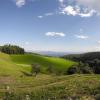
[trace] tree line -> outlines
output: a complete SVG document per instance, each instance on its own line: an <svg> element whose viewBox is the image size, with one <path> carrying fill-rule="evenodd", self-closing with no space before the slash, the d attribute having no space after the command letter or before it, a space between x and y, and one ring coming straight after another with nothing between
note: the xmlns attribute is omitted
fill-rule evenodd
<svg viewBox="0 0 100 100"><path fill-rule="evenodd" d="M77 63L79 64L75 65L68 69L68 73L70 74L79 73L84 73L82 74L87 73L85 74L91 73L100 74L100 52L90 52L88 53L80 54L66 55L62 57L65 59L69 59L75 61L79 62Z"/></svg>
<svg viewBox="0 0 100 100"><path fill-rule="evenodd" d="M7 44L9 45L0 46L0 51L7 54L24 54L25 52L26 51L22 48L18 46L14 45Z"/></svg>

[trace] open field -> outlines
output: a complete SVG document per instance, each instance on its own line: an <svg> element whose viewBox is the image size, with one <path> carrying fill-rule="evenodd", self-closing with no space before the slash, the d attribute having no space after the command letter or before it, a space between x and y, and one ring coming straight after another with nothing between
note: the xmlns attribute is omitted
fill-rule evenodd
<svg viewBox="0 0 100 100"><path fill-rule="evenodd" d="M63 59L59 58L51 57L46 57L39 55L32 54L18 55L12 55L10 56L6 54L0 53L0 96L1 100L3 99L1 98L9 98L6 100L72 100L99 100L95 98L98 98L100 94L100 75L77 75L79 74L71 75L60 75L40 73L36 77L32 76L27 76L22 72L30 73L31 68L30 65L34 63L38 63L44 69L48 67L50 65L52 65L55 70L59 70L63 71L68 69L67 68L74 64L75 64L75 62L68 60L67 61ZM31 99L26 99L29 98Z"/></svg>
<svg viewBox="0 0 100 100"><path fill-rule="evenodd" d="M76 63L70 60L65 60L60 58L52 57L47 57L35 54L26 54L24 55L12 55L10 56L12 61L16 63L16 64L23 65L23 64L26 65L30 65L35 63L39 64L42 68L44 70L41 70L45 72L45 71L49 66L53 66L52 67L55 71L59 71L63 72L67 70L68 68L74 64Z"/></svg>
<svg viewBox="0 0 100 100"><path fill-rule="evenodd" d="M60 71L68 70L66 69L75 63L75 62L69 60L67 61L63 59L50 57L46 57L38 55L27 54L25 55L14 55L10 56L6 54L2 53L0 53L0 75L3 76L15 75L19 76L24 73L21 72L26 72L30 73L31 67L30 68L31 64L38 63L44 71L50 64L55 70L62 70Z"/></svg>
<svg viewBox="0 0 100 100"><path fill-rule="evenodd" d="M5 92L8 90L4 88L6 87L4 86L9 86L9 92L13 94L9 94L10 98L9 100L28 100L26 99L25 99L27 95L31 98L33 98L30 100L49 100L47 99L54 100L71 100L67 98L78 98L76 99L71 99L74 100L96 100L94 99L97 94L100 94L100 75L80 75L62 76L56 76L40 74L36 77L22 77L18 78L14 77L0 77L0 91L1 97L4 96L6 96ZM20 98L22 99L17 99Z"/></svg>

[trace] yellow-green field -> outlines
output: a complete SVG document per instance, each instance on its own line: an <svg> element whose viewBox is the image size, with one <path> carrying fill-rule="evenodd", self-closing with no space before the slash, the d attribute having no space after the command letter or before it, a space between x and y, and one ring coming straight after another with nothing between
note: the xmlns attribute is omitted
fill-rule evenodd
<svg viewBox="0 0 100 100"><path fill-rule="evenodd" d="M18 76L24 73L21 72L29 72L30 74L31 64L37 63L38 64L39 64L43 72L45 72L48 66L52 66L55 71L62 71L62 72L67 70L68 68L69 67L73 65L74 63L75 65L75 62L68 60L60 59L62 58L47 57L39 55L33 54L17 55L10 55L12 56L2 53L0 53L0 75L6 75L4 76L11 75L15 75L17 74Z"/></svg>
<svg viewBox="0 0 100 100"><path fill-rule="evenodd" d="M15 64L19 64L24 65L22 64L26 65L30 65L36 63L40 65L41 67L45 69L46 68L49 66L52 66L54 68L52 69L63 71L67 70L68 68L74 64L76 63L74 62L69 60L65 60L60 58L52 57L47 57L35 54L27 54L23 55L14 55L10 56L13 62L17 63Z"/></svg>

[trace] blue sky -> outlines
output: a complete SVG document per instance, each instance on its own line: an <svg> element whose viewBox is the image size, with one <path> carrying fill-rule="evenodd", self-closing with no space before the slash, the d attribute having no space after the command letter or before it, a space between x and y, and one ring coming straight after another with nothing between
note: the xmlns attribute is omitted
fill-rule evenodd
<svg viewBox="0 0 100 100"><path fill-rule="evenodd" d="M69 52L67 51L77 52L84 51L82 52L91 51L99 51L100 49L100 11L99 0L0 0L0 43L1 45L9 43L19 45L23 47L28 51L29 50L34 51L38 50L45 51L61 51Z"/></svg>

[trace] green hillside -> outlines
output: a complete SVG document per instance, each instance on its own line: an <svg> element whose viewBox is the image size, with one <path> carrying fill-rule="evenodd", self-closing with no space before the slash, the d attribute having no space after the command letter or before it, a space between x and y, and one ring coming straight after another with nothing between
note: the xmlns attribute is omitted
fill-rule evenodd
<svg viewBox="0 0 100 100"><path fill-rule="evenodd" d="M2 76L6 76L13 75L11 76L17 75L18 76L22 74L21 71L29 71L30 68L27 66L28 67L25 66L17 65L13 62L12 61L10 56L6 54L2 53L0 53L0 75Z"/></svg>
<svg viewBox="0 0 100 100"><path fill-rule="evenodd" d="M10 75L15 76L13 75L19 76L23 74L22 72L26 72L30 73L30 69L31 69L30 65L36 63L38 63L40 65L43 72L46 71L44 70L48 68L47 67L51 65L55 71L59 71L58 70L62 71L67 70L67 68L71 66L71 65L75 63L76 62L74 62L67 60L67 61L63 59L50 57L46 57L39 55L33 54L17 55L11 55L11 56L7 54L1 53L0 54L0 75L3 76L8 76Z"/></svg>
<svg viewBox="0 0 100 100"><path fill-rule="evenodd" d="M49 66L51 66L56 70L62 71L66 71L68 67L72 66L72 65L76 63L70 60L65 60L60 58L52 57L47 57L35 54L26 54L24 55L11 55L11 57L12 61L18 64L24 65L22 64L26 65L30 65L36 63L40 65L41 67L45 69L46 68Z"/></svg>
<svg viewBox="0 0 100 100"><path fill-rule="evenodd" d="M70 100L75 100L74 97L77 100L95 100L100 94L100 75L76 75L62 75L46 74L39 73L36 77L32 76L27 76L22 73L23 72L30 72L30 64L36 63L40 64L42 68L46 68L50 65L52 65L54 69L58 71L59 70L63 71L65 70L73 64L75 64L75 62L68 60L67 61L63 59L59 58L51 57L47 57L39 55L34 54L16 55L9 55L2 53L0 53L0 100L5 100L2 98L7 97L7 100L27 100L27 94L30 99L29 100ZM9 86L9 91L4 87Z"/></svg>

